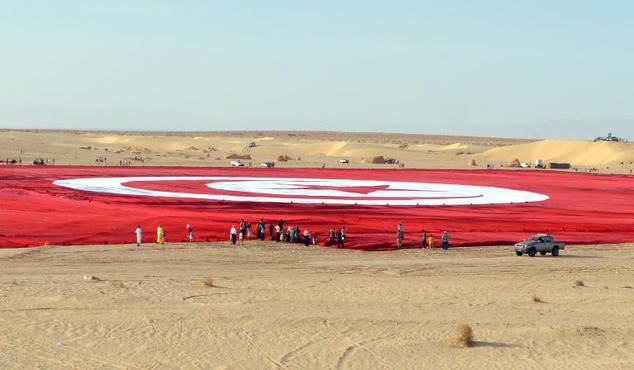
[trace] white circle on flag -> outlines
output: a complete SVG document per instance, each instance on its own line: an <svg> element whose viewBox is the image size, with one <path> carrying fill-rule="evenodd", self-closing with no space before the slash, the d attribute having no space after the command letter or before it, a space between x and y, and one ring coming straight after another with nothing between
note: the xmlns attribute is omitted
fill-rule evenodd
<svg viewBox="0 0 634 370"><path fill-rule="evenodd" d="M53 181L55 185L77 190L106 194L193 199L202 199L216 201L275 203L363 205L391 205L400 206L423 205L433 206L444 205L476 205L538 202L548 200L548 196L532 192L495 187L451 184L373 180L325 179L317 178L288 178L200 176L168 176L162 177L77 178ZM130 186L130 182L164 182L167 181L210 181L205 185L210 193L197 193L146 189Z"/></svg>

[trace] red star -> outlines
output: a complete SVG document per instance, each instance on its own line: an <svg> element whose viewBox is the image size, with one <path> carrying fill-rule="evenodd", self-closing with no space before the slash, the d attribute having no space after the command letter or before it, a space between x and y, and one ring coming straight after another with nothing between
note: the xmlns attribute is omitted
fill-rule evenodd
<svg viewBox="0 0 634 370"><path fill-rule="evenodd" d="M335 186L306 185L305 185L301 187L301 189L316 190L332 190L346 192L362 194L369 194L377 191L386 190L389 188L389 185L365 186L346 187L344 186L339 187Z"/></svg>

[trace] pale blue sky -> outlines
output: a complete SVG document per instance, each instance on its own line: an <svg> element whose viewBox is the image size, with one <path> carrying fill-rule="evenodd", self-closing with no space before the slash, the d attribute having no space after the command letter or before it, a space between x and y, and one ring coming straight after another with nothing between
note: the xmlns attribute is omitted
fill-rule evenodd
<svg viewBox="0 0 634 370"><path fill-rule="evenodd" d="M223 130L228 129L342 129L360 131L392 131L510 136L547 136L551 128L561 136L592 137L609 130L634 136L634 2L630 1L174 1L63 1L0 1L0 127L29 127Z"/></svg>

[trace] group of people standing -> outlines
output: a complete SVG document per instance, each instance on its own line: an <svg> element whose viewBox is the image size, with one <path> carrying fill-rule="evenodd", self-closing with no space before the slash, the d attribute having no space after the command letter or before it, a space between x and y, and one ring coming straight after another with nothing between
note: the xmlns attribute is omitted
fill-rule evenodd
<svg viewBox="0 0 634 370"><path fill-rule="evenodd" d="M306 246L312 245L316 245L318 242L316 233L312 234L306 228L302 233L299 226L285 225L286 222L282 219L268 223L268 236L271 241L293 243L302 243ZM267 226L263 219L259 219L255 226L255 234L253 231L253 224L249 221L241 220L238 230L233 224L230 230L229 242L234 245L239 242L242 246L245 239L251 240L252 239L265 240L267 232Z"/></svg>
<svg viewBox="0 0 634 370"><path fill-rule="evenodd" d="M126 167L132 166L132 161L140 162L142 163L144 162L144 158L139 156L134 156L136 157L133 157L122 160L119 161L119 166L128 166Z"/></svg>
<svg viewBox="0 0 634 370"><path fill-rule="evenodd" d="M164 229L162 224L159 224L156 231L156 244L163 244L167 242L167 240ZM186 233L185 242L194 242L194 232L193 228L190 224L186 224ZM135 230L136 242L137 246L140 246L143 242L143 230L139 224Z"/></svg>
<svg viewBox="0 0 634 370"><path fill-rule="evenodd" d="M341 228L334 228L334 227L329 230L329 241L328 245L330 246L337 245L338 248L343 248L344 246L345 241L346 237L346 231L345 227Z"/></svg>
<svg viewBox="0 0 634 370"><path fill-rule="evenodd" d="M433 233L427 233L423 228L422 232L422 241L421 248L430 248L430 249L435 247ZM404 234L403 223L399 222L397 225L397 246L399 249L403 247ZM449 243L450 237L448 231L443 231L441 234L441 248L446 251L449 247Z"/></svg>
<svg viewBox="0 0 634 370"><path fill-rule="evenodd" d="M307 229L301 232L299 226L285 225L287 222L281 219L268 224L268 236L271 241L293 243L302 243L306 246L314 245L318 245L317 233L312 233ZM267 225L262 218L255 225L255 234L253 231L253 225L250 221L241 220L238 229L233 225L230 230L229 242L234 245L238 243L243 244L245 239L251 240L254 239L265 241L267 234ZM336 228L332 227L328 233L327 246L336 246L343 249L346 239L346 227ZM421 233L422 239L422 248L433 248L435 247L433 234L427 232L423 229ZM167 242L165 231L162 224L159 224L156 230L156 244L163 244ZM404 235L404 231L403 222L397 223L397 233L396 242L399 249L403 247ZM449 243L450 237L448 231L443 231L440 238L441 242L441 248L446 251L449 247ZM194 231L192 225L188 224L186 226L185 242L194 242ZM143 241L143 230L139 224L135 230L136 242L137 246L141 245Z"/></svg>

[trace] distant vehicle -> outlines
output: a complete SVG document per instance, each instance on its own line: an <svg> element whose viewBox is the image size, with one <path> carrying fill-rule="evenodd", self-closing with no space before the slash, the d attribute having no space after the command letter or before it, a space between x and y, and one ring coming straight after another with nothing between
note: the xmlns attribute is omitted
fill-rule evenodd
<svg viewBox="0 0 634 370"><path fill-rule="evenodd" d="M521 162L520 165L521 168L531 168L532 166L533 165L529 162Z"/></svg>
<svg viewBox="0 0 634 370"><path fill-rule="evenodd" d="M592 141L596 142L603 141L613 142L617 142L626 141L622 138L620 138L616 136L613 136L612 133L607 133L609 134L605 137L597 137Z"/></svg>
<svg viewBox="0 0 634 370"><path fill-rule="evenodd" d="M247 146L247 147L252 148L252 147L256 147L256 143L254 142L250 142Z"/></svg>
<svg viewBox="0 0 634 370"><path fill-rule="evenodd" d="M392 158L388 158L386 159L385 160L385 164L399 164L399 160L397 159Z"/></svg>
<svg viewBox="0 0 634 370"><path fill-rule="evenodd" d="M264 161L266 162L261 162L261 167L264 167L271 168L275 167L275 163L272 161Z"/></svg>
<svg viewBox="0 0 634 370"><path fill-rule="evenodd" d="M539 168L541 169L546 168L544 161L540 159L537 159L535 162L535 168Z"/></svg>
<svg viewBox="0 0 634 370"><path fill-rule="evenodd" d="M244 163L243 164L240 160L230 161L231 166L236 167L243 167L245 166Z"/></svg>
<svg viewBox="0 0 634 370"><path fill-rule="evenodd" d="M537 234L522 242L515 244L515 252L517 256L521 256L525 253L532 257L533 257L539 252L542 256L551 253L555 257L559 255L559 251L565 249L565 242L556 242L551 234Z"/></svg>
<svg viewBox="0 0 634 370"><path fill-rule="evenodd" d="M349 160L344 158L345 159L340 159L338 162L341 164L348 164L349 162Z"/></svg>

